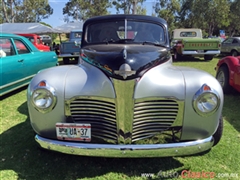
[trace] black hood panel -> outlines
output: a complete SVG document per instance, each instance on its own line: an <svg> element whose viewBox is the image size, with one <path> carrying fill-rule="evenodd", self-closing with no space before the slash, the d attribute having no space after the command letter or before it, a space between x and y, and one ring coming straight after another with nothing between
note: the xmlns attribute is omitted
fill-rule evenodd
<svg viewBox="0 0 240 180"><path fill-rule="evenodd" d="M108 76L119 79L124 79L128 80L142 76L146 71L153 67L169 60L171 56L167 48L160 47L152 45L132 44L131 45L127 44L120 45L118 44L103 44L99 45L95 45L87 46L81 49L81 58L85 61L103 70Z"/></svg>

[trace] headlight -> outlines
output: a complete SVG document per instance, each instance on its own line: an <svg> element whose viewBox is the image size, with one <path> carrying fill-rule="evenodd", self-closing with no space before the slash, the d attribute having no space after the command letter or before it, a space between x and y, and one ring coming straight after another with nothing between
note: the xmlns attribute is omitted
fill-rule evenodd
<svg viewBox="0 0 240 180"><path fill-rule="evenodd" d="M209 87L208 85L204 84L197 92L194 97L193 100L193 105L194 109L199 115L204 116L208 116L214 113L218 108L220 103L220 99L218 93Z"/></svg>
<svg viewBox="0 0 240 180"><path fill-rule="evenodd" d="M31 95L31 100L34 107L40 112L45 113L49 112L55 107L57 100L56 93L55 95L55 90L51 87L44 81L41 81L35 88Z"/></svg>

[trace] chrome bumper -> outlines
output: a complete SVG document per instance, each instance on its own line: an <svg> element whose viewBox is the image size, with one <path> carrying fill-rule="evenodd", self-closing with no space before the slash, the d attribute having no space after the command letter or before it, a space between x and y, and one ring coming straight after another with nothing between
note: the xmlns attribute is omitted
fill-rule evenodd
<svg viewBox="0 0 240 180"><path fill-rule="evenodd" d="M194 56L201 55L216 55L220 54L220 50L212 51L210 50L205 52L191 51L183 51L182 54L185 55L190 55Z"/></svg>
<svg viewBox="0 0 240 180"><path fill-rule="evenodd" d="M61 54L56 57L60 58L69 57L74 58L75 57L79 57L80 54L79 53L75 53L73 54L70 53L66 54Z"/></svg>
<svg viewBox="0 0 240 180"><path fill-rule="evenodd" d="M180 156L191 155L195 154L209 150L213 146L214 140L212 136L205 139L194 141L177 143L161 144L137 145L132 145L100 144L94 144L74 142L70 142L54 140L44 138L36 134L35 139L39 145L43 148L50 150L68 154L87 156L104 157L121 157L125 158L127 157L131 158L138 157L142 158L143 157L165 157Z"/></svg>

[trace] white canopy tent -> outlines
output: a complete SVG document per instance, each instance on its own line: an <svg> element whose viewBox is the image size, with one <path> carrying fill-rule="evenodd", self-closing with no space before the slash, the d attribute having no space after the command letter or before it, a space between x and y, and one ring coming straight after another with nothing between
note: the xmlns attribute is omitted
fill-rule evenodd
<svg viewBox="0 0 240 180"><path fill-rule="evenodd" d="M40 23L2 23L4 24L0 24L0 32L7 33L25 33L31 34L29 33L38 34L55 33L63 33L60 31L55 29L44 25Z"/></svg>
<svg viewBox="0 0 240 180"><path fill-rule="evenodd" d="M67 23L60 26L53 28L57 31L59 31L63 33L69 33L74 30L82 30L83 24L83 22L70 22L72 23Z"/></svg>

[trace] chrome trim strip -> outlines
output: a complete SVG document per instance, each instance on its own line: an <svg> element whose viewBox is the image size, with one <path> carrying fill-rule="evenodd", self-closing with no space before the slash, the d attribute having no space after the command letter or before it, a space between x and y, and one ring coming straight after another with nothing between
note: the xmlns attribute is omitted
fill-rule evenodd
<svg viewBox="0 0 240 180"><path fill-rule="evenodd" d="M26 83L25 83L21 85L11 89L2 93L0 93L0 96L2 96L13 91L25 86L26 86L30 83L28 82Z"/></svg>
<svg viewBox="0 0 240 180"><path fill-rule="evenodd" d="M36 134L35 139L36 141L42 148L63 153L70 154L87 156L104 157L121 157L125 158L127 157L131 158L136 157L166 157L191 155L203 152L209 150L213 146L214 140L212 136L204 139L193 141L176 143L162 144L137 145L121 145L99 144L94 144L74 142L70 142L55 140L47 139L40 136Z"/></svg>
<svg viewBox="0 0 240 180"><path fill-rule="evenodd" d="M171 127L177 127L175 126L179 127L183 125L184 113L185 104L183 100L180 100L174 97L150 97L146 98L142 98L138 99L135 100L135 104L138 103L144 102L143 103L146 101L154 101L161 100L159 101L164 100L162 101L167 100L172 100L176 101L176 102L178 105L178 114L177 112L176 117L175 119L171 125ZM175 132L174 135L175 135L177 139L181 139L181 131L177 131L179 132ZM164 129L163 130L164 132Z"/></svg>
<svg viewBox="0 0 240 180"><path fill-rule="evenodd" d="M183 51L182 54L185 55L215 55L220 54L220 50L216 50L218 51L207 51L203 53L200 53L196 51Z"/></svg>
<svg viewBox="0 0 240 180"><path fill-rule="evenodd" d="M116 113L117 127L118 139L118 143L129 144L131 144L132 138L133 117L134 101L133 97L134 95L134 91L136 79L125 81L114 79L112 79L116 95L116 100L115 98L116 104Z"/></svg>
<svg viewBox="0 0 240 180"><path fill-rule="evenodd" d="M67 116L71 116L71 107L70 109L71 102L76 100L79 99L83 100L88 99L103 101L109 102L111 103L115 103L115 99L108 98L104 97L92 96L77 96L73 97L70 99L65 100L65 115Z"/></svg>
<svg viewBox="0 0 240 180"><path fill-rule="evenodd" d="M36 74L29 76L19 80L15 81L11 83L5 84L7 85L0 86L0 89L2 89L13 85L19 83L28 79L30 79L34 77L35 75Z"/></svg>
<svg viewBox="0 0 240 180"><path fill-rule="evenodd" d="M114 99L102 97L92 96L77 96L65 101L65 115L70 117L69 118L70 122L75 123L90 123L91 125L91 129L92 133L91 134L93 141L97 139L102 141L109 142L116 144L117 140L117 129L116 116L115 101Z"/></svg>

